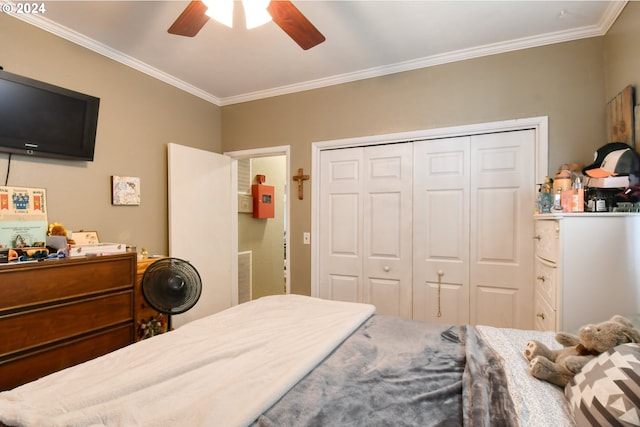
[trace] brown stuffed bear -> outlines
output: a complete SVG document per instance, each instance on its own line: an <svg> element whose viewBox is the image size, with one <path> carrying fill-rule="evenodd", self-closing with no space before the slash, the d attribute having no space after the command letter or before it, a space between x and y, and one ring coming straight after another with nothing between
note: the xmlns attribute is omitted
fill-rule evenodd
<svg viewBox="0 0 640 427"><path fill-rule="evenodd" d="M75 244L75 240L68 238L68 233L65 227L60 223L55 222L50 224L49 225L47 233L48 236L63 236L67 238L67 243L72 245Z"/></svg>
<svg viewBox="0 0 640 427"><path fill-rule="evenodd" d="M556 334L556 341L565 347L558 350L551 350L545 345L537 341L528 342L525 352L525 356L530 362L530 374L536 378L547 381L556 385L563 387L578 373L587 362L602 353L620 344L632 342L640 344L640 332L634 328L632 323L622 316L616 315L608 321L595 325L588 325L581 328L577 336L561 332Z"/></svg>

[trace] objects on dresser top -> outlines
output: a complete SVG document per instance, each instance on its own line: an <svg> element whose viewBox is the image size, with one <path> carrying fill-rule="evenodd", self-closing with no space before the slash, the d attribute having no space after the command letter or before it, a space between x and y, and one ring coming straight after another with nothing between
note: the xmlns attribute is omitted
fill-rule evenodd
<svg viewBox="0 0 640 427"><path fill-rule="evenodd" d="M544 184L540 185L540 186L536 200L536 213L550 213L552 209L553 203L553 194L551 193L552 185L552 181L549 176L546 176Z"/></svg>
<svg viewBox="0 0 640 427"><path fill-rule="evenodd" d="M572 189L572 199L571 212L584 212L584 190L581 179L578 175L573 182Z"/></svg>
<svg viewBox="0 0 640 427"><path fill-rule="evenodd" d="M47 224L46 191L40 188L14 187L0 186L0 248L21 248L43 246L45 242L47 231Z"/></svg>
<svg viewBox="0 0 640 427"><path fill-rule="evenodd" d="M62 223L56 222L52 222L54 223L49 224L47 234L48 237L63 237L67 244L75 244L75 241L69 237L69 233L68 232Z"/></svg>
<svg viewBox="0 0 640 427"><path fill-rule="evenodd" d="M95 231L82 231L73 231L71 235L75 241L76 244L70 245L69 252L69 257L92 256L126 252L127 245L123 243L100 243L97 232Z"/></svg>
<svg viewBox="0 0 640 427"><path fill-rule="evenodd" d="M554 177L552 194L554 200L551 212L559 213L582 212L640 212L640 206L635 206L640 200L640 190L637 197L633 197L631 189L640 184L640 155L626 143L618 142L613 142L604 145L595 151L593 163L584 167L577 163L563 164Z"/></svg>
<svg viewBox="0 0 640 427"><path fill-rule="evenodd" d="M562 164L554 177L553 186L553 195L554 199L552 211L557 212L584 212L584 192L581 171L583 165L576 163Z"/></svg>
<svg viewBox="0 0 640 427"><path fill-rule="evenodd" d="M613 198L613 210L617 212L640 212L640 183L627 188L622 191L618 192Z"/></svg>
<svg viewBox="0 0 640 427"><path fill-rule="evenodd" d="M592 178L603 178L625 176L629 176L629 184L620 186L623 187L636 184L640 181L640 157L636 151L626 143L618 142L611 142L599 148L594 154L594 163L584 168L583 173ZM589 183L593 187L595 183Z"/></svg>

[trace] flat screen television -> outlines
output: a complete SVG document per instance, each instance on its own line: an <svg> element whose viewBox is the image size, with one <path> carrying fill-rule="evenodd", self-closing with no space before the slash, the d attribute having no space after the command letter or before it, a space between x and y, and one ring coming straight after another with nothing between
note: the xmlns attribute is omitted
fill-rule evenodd
<svg viewBox="0 0 640 427"><path fill-rule="evenodd" d="M24 155L89 161L93 161L100 99L95 97L0 70L0 152L16 153Z"/></svg>

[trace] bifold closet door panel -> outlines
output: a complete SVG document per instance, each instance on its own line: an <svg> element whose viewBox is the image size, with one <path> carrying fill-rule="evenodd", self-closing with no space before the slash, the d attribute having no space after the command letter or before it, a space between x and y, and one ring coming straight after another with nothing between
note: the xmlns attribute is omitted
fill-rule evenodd
<svg viewBox="0 0 640 427"><path fill-rule="evenodd" d="M320 210L319 263L319 298L352 302L360 302L364 301L363 276L363 197L362 193L363 161L364 157L362 148L345 149L322 151L321 156Z"/></svg>
<svg viewBox="0 0 640 427"><path fill-rule="evenodd" d="M499 327L532 329L532 302L534 298L532 279L534 272L534 224L531 213L533 200L535 200L535 176L533 160L535 156L535 134L533 130L478 135L471 137L471 173L470 204L471 211L470 246L470 288L471 292L470 319L473 324L481 324Z"/></svg>
<svg viewBox="0 0 640 427"><path fill-rule="evenodd" d="M414 310L414 318L419 320L461 324L469 322L469 236L470 137L462 137L437 140L414 142L414 198L413 219L414 235L413 240Z"/></svg>
<svg viewBox="0 0 640 427"><path fill-rule="evenodd" d="M412 147L410 143L402 143L368 147L364 149L365 178L363 182L364 202L364 281L365 301L375 305L378 313L383 314L412 318Z"/></svg>
<svg viewBox="0 0 640 427"><path fill-rule="evenodd" d="M376 306L377 313L412 318L412 148L410 143L402 143L324 151L321 155L321 176L319 256L320 261L319 296L328 299L370 303Z"/></svg>

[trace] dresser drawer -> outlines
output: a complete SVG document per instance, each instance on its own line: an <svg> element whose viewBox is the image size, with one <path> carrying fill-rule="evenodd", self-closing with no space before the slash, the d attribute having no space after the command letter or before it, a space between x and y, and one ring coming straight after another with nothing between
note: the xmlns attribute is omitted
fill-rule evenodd
<svg viewBox="0 0 640 427"><path fill-rule="evenodd" d="M555 264L546 262L540 259L536 258L535 266L536 284L535 286L536 292L540 294L547 302L552 309L557 309L557 288L558 284L557 275L557 268Z"/></svg>
<svg viewBox="0 0 640 427"><path fill-rule="evenodd" d="M559 235L560 225L558 221L554 220L539 220L535 222L536 255L541 258L554 263L559 261Z"/></svg>
<svg viewBox="0 0 640 427"><path fill-rule="evenodd" d="M556 331L556 312L549 306L547 302L540 294L536 292L534 312L535 316L534 321L534 325L535 329L543 331Z"/></svg>
<svg viewBox="0 0 640 427"><path fill-rule="evenodd" d="M29 263L0 267L0 311L12 311L32 306L64 301L120 289L133 289L135 274L135 257L129 254L120 256L114 255L83 259L70 259Z"/></svg>
<svg viewBox="0 0 640 427"><path fill-rule="evenodd" d="M8 339L0 340L0 360L12 353L19 353L23 351L96 331L114 325L125 323L132 323L133 315L133 295L131 290L112 294L23 312L5 316L0 318L0 328Z"/></svg>
<svg viewBox="0 0 640 427"><path fill-rule="evenodd" d="M133 342L133 325L129 323L104 330L96 334L62 342L54 346L44 348L32 353L22 354L9 359L0 361L0 391L10 389L30 381L35 380L48 374L86 361L113 351L125 346Z"/></svg>

